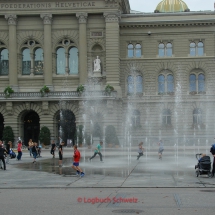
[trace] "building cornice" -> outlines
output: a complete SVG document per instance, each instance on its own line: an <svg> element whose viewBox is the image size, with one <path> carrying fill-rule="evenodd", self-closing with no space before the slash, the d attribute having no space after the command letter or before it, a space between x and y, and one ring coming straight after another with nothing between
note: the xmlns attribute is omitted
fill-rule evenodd
<svg viewBox="0 0 215 215"><path fill-rule="evenodd" d="M130 21L125 21L121 20L119 24L120 26L120 28L134 28L153 27L174 27L193 26L210 26L215 25L215 19L191 19L189 20L175 20L171 21L167 20L163 20L159 21L160 20L152 21L134 21L128 22Z"/></svg>

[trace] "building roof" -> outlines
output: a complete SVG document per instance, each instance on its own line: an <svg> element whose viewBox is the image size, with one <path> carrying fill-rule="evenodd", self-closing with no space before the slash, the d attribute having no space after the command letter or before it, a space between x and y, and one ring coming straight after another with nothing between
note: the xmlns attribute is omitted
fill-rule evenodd
<svg viewBox="0 0 215 215"><path fill-rule="evenodd" d="M182 0L162 0L157 6L155 10L155 13L168 13L172 12L170 13L179 12L186 12L190 11L186 3Z"/></svg>

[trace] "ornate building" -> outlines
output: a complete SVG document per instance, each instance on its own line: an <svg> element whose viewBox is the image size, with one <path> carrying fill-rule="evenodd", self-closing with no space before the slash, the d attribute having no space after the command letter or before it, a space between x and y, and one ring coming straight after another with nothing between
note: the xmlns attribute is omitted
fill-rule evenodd
<svg viewBox="0 0 215 215"><path fill-rule="evenodd" d="M0 2L0 50L1 54L0 71L0 139L3 127L8 125L12 127L16 137L21 136L26 142L31 138L37 141L40 128L47 125L50 129L52 138L57 139L63 130L65 139L74 139L74 133L76 125L85 125L86 130L96 133L92 130L100 130L102 134L106 125L114 125L119 135L123 137L125 124L129 124L133 137L137 138L158 136L160 137L173 136L190 138L195 137L209 138L214 135L215 125L214 109L215 105L214 90L215 71L214 66L215 47L214 38L215 13L211 11L191 12L185 2L181 0L164 0L155 7L154 13L141 13L130 10L129 0L81 0L77 1L69 0L59 1L12 0ZM12 87L15 92L9 97L5 99L4 89L8 86ZM40 90L45 84L51 90L46 96L41 96ZM84 94L79 94L76 90L82 83L87 90ZM110 94L104 91L107 85L113 86L115 91ZM66 128L70 128L66 133Z"/></svg>

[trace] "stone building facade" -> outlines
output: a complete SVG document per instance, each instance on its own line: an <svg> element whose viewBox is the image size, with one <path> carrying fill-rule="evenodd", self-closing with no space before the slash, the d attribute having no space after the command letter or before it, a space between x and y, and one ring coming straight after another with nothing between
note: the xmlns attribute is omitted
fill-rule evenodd
<svg viewBox="0 0 215 215"><path fill-rule="evenodd" d="M61 122L64 121L64 127L72 127L74 136L75 125L84 125L86 130L91 133L99 128L104 135L106 125L114 125L122 141L124 135L128 130L136 139L155 137L205 138L204 140L213 136L215 128L214 117L215 100L214 95L215 88L214 84L215 74L214 64L215 48L214 28L215 24L215 12L192 12L188 10L182 11L168 11L160 12L158 7L154 13L141 13L130 11L129 0L55 1L12 0L0 2L0 45L1 57L0 80L0 125L0 136L4 126L8 125L12 127L16 137L20 136L26 143L29 138L38 139L39 129L43 126L49 127L53 139L58 139ZM10 98L5 98L4 90L9 85L15 91ZM42 98L40 90L45 85L50 88L50 92ZM81 85L85 85L87 90L82 94L77 93L76 88ZM113 86L115 91L108 95L104 90L107 85ZM94 62L98 55L100 62L100 70L95 71Z"/></svg>

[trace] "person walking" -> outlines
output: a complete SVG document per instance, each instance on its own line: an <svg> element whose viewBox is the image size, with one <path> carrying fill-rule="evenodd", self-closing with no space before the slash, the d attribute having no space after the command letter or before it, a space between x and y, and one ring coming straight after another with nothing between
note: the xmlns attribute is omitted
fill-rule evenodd
<svg viewBox="0 0 215 215"><path fill-rule="evenodd" d="M63 155L63 149L64 141L62 141L59 146L59 167L62 167Z"/></svg>
<svg viewBox="0 0 215 215"><path fill-rule="evenodd" d="M22 141L20 140L19 139L17 149L18 153L17 158L18 161L21 160L22 154Z"/></svg>
<svg viewBox="0 0 215 215"><path fill-rule="evenodd" d="M72 168L75 170L76 170L76 175L80 175L80 177L83 177L85 174L79 166L80 159L81 155L79 150L77 149L77 145L74 145L73 150L74 148L74 153L73 158L74 160Z"/></svg>
<svg viewBox="0 0 215 215"><path fill-rule="evenodd" d="M53 139L51 146L51 151L49 152L53 155L53 159L55 157L55 153L56 147L55 141Z"/></svg>
<svg viewBox="0 0 215 215"><path fill-rule="evenodd" d="M6 163L9 164L10 152L10 151L12 147L12 143L13 142L9 141L8 142L6 145L7 154Z"/></svg>
<svg viewBox="0 0 215 215"><path fill-rule="evenodd" d="M31 158L32 155L32 148L34 144L32 141L32 139L29 139L28 146L29 151L30 155Z"/></svg>
<svg viewBox="0 0 215 215"><path fill-rule="evenodd" d="M212 177L214 177L215 171L215 143L213 144L212 145L210 149L210 151L214 159L213 160L212 173ZM215 138L214 137L214 139L215 139Z"/></svg>
<svg viewBox="0 0 215 215"><path fill-rule="evenodd" d="M1 160L3 164L4 170L6 170L5 157L5 153L7 152L5 148L4 149L1 143L0 145L0 160ZM2 169L2 166L1 167Z"/></svg>
<svg viewBox="0 0 215 215"><path fill-rule="evenodd" d="M158 144L159 147L158 151L159 159L162 159L162 154L164 150L164 147L163 142L161 139Z"/></svg>
<svg viewBox="0 0 215 215"><path fill-rule="evenodd" d="M144 150L143 146L143 142L140 142L138 146L138 150L139 156L138 154L137 159L138 161L140 157L143 156L143 150Z"/></svg>
<svg viewBox="0 0 215 215"><path fill-rule="evenodd" d="M37 147L37 143L35 142L34 142L32 147L32 151L33 159L34 157L33 163L36 163L37 153L38 155L37 149L38 151Z"/></svg>
<svg viewBox="0 0 215 215"><path fill-rule="evenodd" d="M97 146L94 152L94 154L89 160L91 161L98 153L100 157L100 161L103 162L102 157L101 150L101 146L102 148L103 143L101 140L100 142Z"/></svg>
<svg viewBox="0 0 215 215"><path fill-rule="evenodd" d="M3 169L3 164L1 158L0 161L0 168ZM4 148L3 147L3 143L0 139L0 147Z"/></svg>

